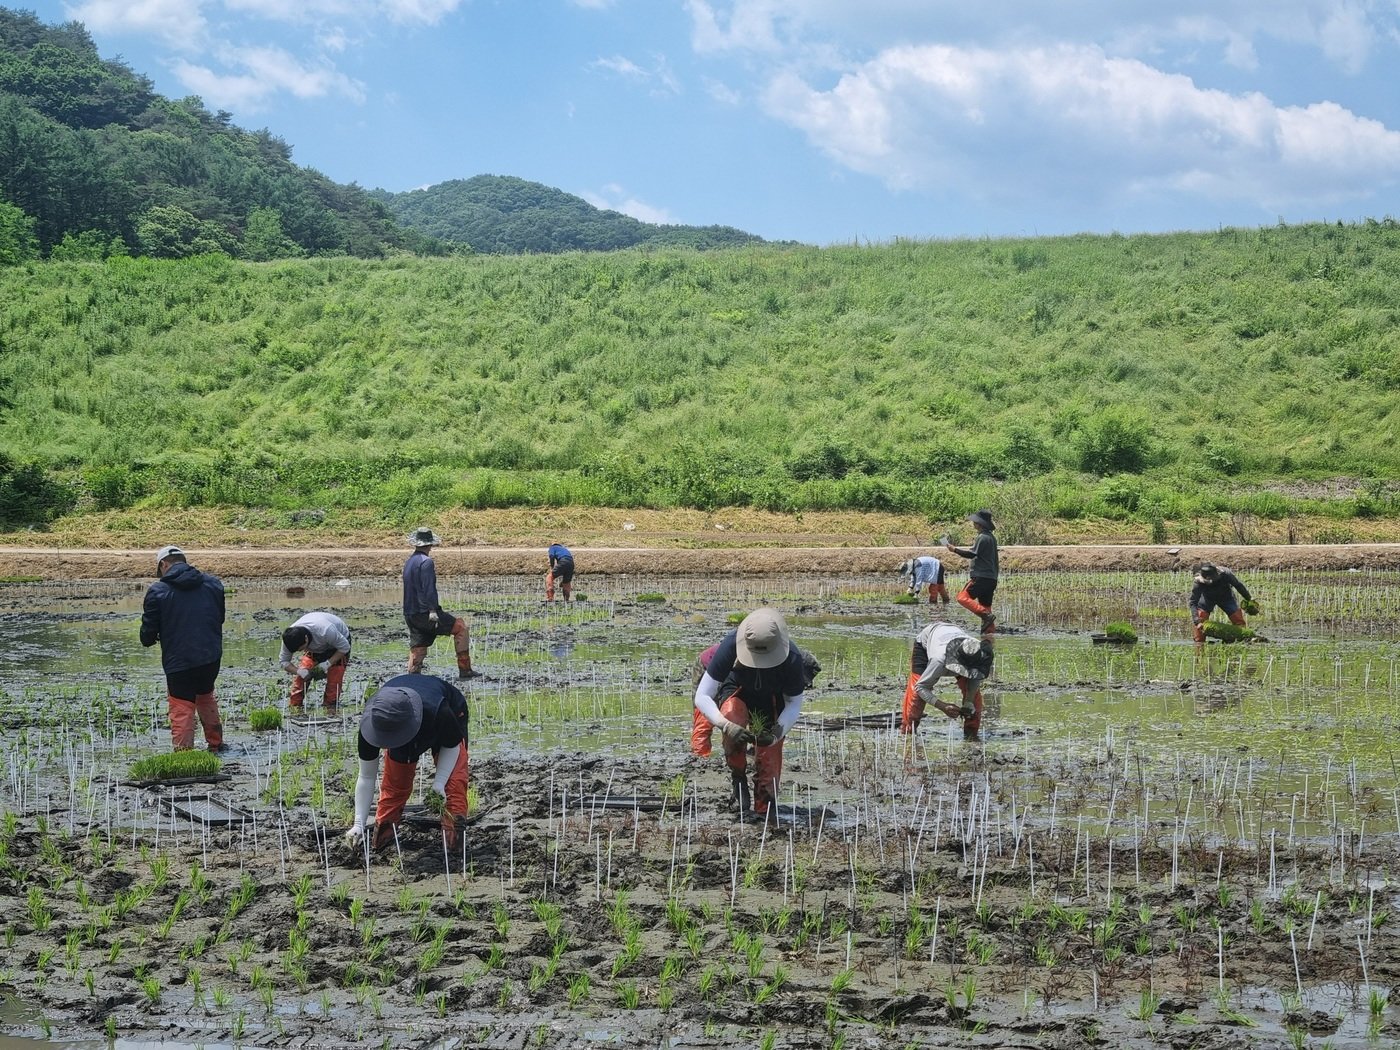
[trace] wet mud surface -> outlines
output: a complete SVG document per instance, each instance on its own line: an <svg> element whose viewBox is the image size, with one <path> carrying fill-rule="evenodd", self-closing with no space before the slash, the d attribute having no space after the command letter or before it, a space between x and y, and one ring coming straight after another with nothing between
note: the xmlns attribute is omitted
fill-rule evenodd
<svg viewBox="0 0 1400 1050"><path fill-rule="evenodd" d="M1299 791L1282 769L1225 747L1197 754L1154 750L1111 731L1067 744L1012 712L1027 697L1045 703L1101 685L1080 662L1039 679L1011 671L1040 630L1009 623L998 653L1009 669L990 704L985 740L965 744L953 725L927 723L913 739L893 731L908 629L876 579L862 592L786 582L767 593L721 588L659 603L638 599L645 579L614 593L596 580L573 610L481 600L475 622L488 679L472 686L474 807L461 848L447 855L435 822L412 805L398 844L377 855L347 847L355 717L368 682L398 670L402 630L377 595L356 623L355 688L336 717L257 736L245 730L248 707L283 703L281 680L235 654L220 684L234 747L219 782L144 789L121 782L130 759L162 749L162 723L133 668L89 669L62 681L32 665L1 667L0 926L6 945L0 984L59 1031L172 1042L260 1046L721 1047L985 1046L1110 1047L1378 1046L1400 1038L1400 1014L1383 999L1399 978L1394 779L1366 776L1341 753ZM765 600L779 601L826 665L787 749L779 819L761 824L737 819L721 759L688 753L689 654L719 637L732 614ZM0 612L11 623L132 627L127 583L10 594ZM1229 663L1190 682L1154 677L1126 685L1148 705L1186 695L1228 717L1244 687ZM237 629L262 647L289 616L278 587L246 587Z"/></svg>

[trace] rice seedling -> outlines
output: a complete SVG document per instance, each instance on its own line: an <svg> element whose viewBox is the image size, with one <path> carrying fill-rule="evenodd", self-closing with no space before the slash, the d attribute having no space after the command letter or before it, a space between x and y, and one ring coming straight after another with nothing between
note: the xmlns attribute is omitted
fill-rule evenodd
<svg viewBox="0 0 1400 1050"><path fill-rule="evenodd" d="M255 732L267 732L281 729L283 725L283 718L282 711L275 707L265 707L249 710L248 715L249 726Z"/></svg>
<svg viewBox="0 0 1400 1050"><path fill-rule="evenodd" d="M187 750L149 756L132 763L127 778L138 783L190 778L207 777L218 772L221 762L217 755L203 750Z"/></svg>
<svg viewBox="0 0 1400 1050"><path fill-rule="evenodd" d="M567 991L567 997L570 1008L579 1008L587 999L589 994L591 981L588 972L579 972L570 979Z"/></svg>

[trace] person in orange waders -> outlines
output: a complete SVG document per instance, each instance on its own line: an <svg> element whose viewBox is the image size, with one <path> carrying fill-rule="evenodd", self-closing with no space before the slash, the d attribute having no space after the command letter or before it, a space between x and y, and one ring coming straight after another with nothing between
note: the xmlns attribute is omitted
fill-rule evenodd
<svg viewBox="0 0 1400 1050"><path fill-rule="evenodd" d="M455 649L459 680L468 680L480 677L480 672L473 670L470 654L469 629L464 619L453 616L443 610L438 597L435 566L431 554L431 548L442 544L431 527L416 528L406 539L415 552L407 559L402 572L403 586L403 612L409 631L409 655L407 670L413 674L421 672L428 650L438 637L451 636Z"/></svg>
<svg viewBox="0 0 1400 1050"><path fill-rule="evenodd" d="M763 607L748 614L735 630L728 633L718 644L695 691L693 705L708 722L722 731L725 761L730 771L734 802L742 818L775 816L782 766L783 740L800 715L806 686L802 652L790 642L789 631L780 611ZM754 746L756 768L751 791L747 771L748 746Z"/></svg>
<svg viewBox="0 0 1400 1050"><path fill-rule="evenodd" d="M288 705L297 710L302 709L309 680L316 675L324 676L326 681L322 707L332 712L337 705L350 655L351 645L350 630L342 619L329 612L316 611L302 616L283 632L278 664L293 676Z"/></svg>
<svg viewBox="0 0 1400 1050"><path fill-rule="evenodd" d="M693 705L692 712L691 752L700 757L709 757L712 753L712 739L715 726ZM716 643L701 652L692 666L692 686L698 687L720 643ZM805 687L810 688L816 676L821 670L820 664L812 654L804 650L802 654Z"/></svg>
<svg viewBox="0 0 1400 1050"><path fill-rule="evenodd" d="M923 585L928 586L928 604L934 604L937 599L945 606L950 602L947 590L945 568L940 560L931 556L923 556L902 562L899 569L900 577L910 576L908 595L917 598Z"/></svg>
<svg viewBox="0 0 1400 1050"><path fill-rule="evenodd" d="M160 643L162 667L166 678L168 712L174 751L193 749L196 718L200 723L208 750L218 753L225 751L220 713L214 690L222 659L222 627L225 617L225 593L219 577L200 571L188 563L184 552L176 546L164 546L156 553L156 581L145 592L139 637L144 648Z"/></svg>
<svg viewBox="0 0 1400 1050"><path fill-rule="evenodd" d="M911 654L911 669L903 699L901 733L912 734L922 720L926 705L930 704L950 718L963 718L964 740L976 740L979 736L983 706L980 683L990 675L995 659L990 639L974 637L957 625L944 622L933 622L924 627L916 637ZM962 703L958 706L936 699L932 686L944 675L954 675L962 697Z"/></svg>
<svg viewBox="0 0 1400 1050"><path fill-rule="evenodd" d="M945 538L944 547L950 552L971 560L969 571L969 580L956 597L958 603L979 617L983 635L994 633L996 617L991 610L992 600L998 583L999 571L998 545L993 533L995 528L990 510L982 509L968 516L977 534L971 548L958 548Z"/></svg>
<svg viewBox="0 0 1400 1050"><path fill-rule="evenodd" d="M1246 625L1245 614L1232 592L1237 592L1246 603L1253 601L1250 593L1243 583L1229 569L1203 562L1195 571L1189 600L1195 642L1202 644L1205 640L1204 625L1213 610L1218 606L1227 616L1230 622L1242 627Z"/></svg>
<svg viewBox="0 0 1400 1050"><path fill-rule="evenodd" d="M381 750L387 751L374 822L373 848L377 851L393 843L415 779L419 758L430 750L434 756L435 773L432 785L423 796L428 808L440 811L440 826L447 849L455 849L458 842L458 822L468 815L469 756L468 707L462 691L440 678L418 674L402 674L389 679L367 700L359 725L358 744L359 770L354 791L354 824L344 836L352 846L360 846L366 834Z"/></svg>
<svg viewBox="0 0 1400 1050"><path fill-rule="evenodd" d="M572 583L575 573L575 562L569 548L555 542L548 549L549 568L545 576L546 600L551 603L554 599L556 580L560 584L563 600L566 604L572 598Z"/></svg>

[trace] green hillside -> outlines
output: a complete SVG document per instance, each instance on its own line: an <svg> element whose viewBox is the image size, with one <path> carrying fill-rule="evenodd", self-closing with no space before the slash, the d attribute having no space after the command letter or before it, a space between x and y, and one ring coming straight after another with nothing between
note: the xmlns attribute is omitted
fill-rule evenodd
<svg viewBox="0 0 1400 1050"><path fill-rule="evenodd" d="M210 113L198 98L171 100L156 94L150 81L120 61L103 59L79 22L48 27L29 12L0 8L0 264L40 256L99 259L114 253L174 258L215 251L257 260L305 255L348 254L371 258L402 251L441 252L444 247L395 223L384 207L359 187L336 184L315 170L291 163L291 147L266 129L250 133L232 124L228 112Z"/></svg>
<svg viewBox="0 0 1400 1050"><path fill-rule="evenodd" d="M1400 417L1400 228L1390 221L1357 227L1315 226L1159 236L895 244L881 247L782 248L371 261L344 259L248 264L217 256L181 261L114 259L104 263L37 263L0 270L0 495L9 492L11 520L35 516L42 496L63 505L222 504L286 507L376 506L401 519L441 506L564 505L902 509L943 517L986 502L1035 498L1060 517L1100 514L1179 518L1206 511L1395 513ZM1372 480L1359 498L1312 506L1274 490L1281 481L1342 475Z"/></svg>
<svg viewBox="0 0 1400 1050"><path fill-rule="evenodd" d="M424 189L395 194L376 189L372 194L406 227L442 241L468 246L474 251L492 253L603 251L640 246L709 248L761 243L762 239L727 226L703 227L649 224L614 211L598 209L581 198L541 184L506 176L481 175L465 180L451 180Z"/></svg>

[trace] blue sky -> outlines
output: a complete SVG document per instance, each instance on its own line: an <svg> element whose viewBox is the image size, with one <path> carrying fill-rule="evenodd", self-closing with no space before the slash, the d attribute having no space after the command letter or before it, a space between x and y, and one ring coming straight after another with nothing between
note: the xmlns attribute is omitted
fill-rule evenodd
<svg viewBox="0 0 1400 1050"><path fill-rule="evenodd" d="M771 238L823 244L922 238L1177 230L1400 215L1400 96L1392 70L1400 67L1399 0L1083 0L1071 4L1032 0L979 4L949 0L75 0L23 1L47 21L82 20L106 57L120 56L172 97L196 94L249 130L265 127L292 144L295 160L340 181L400 191L488 172L546 183L648 221L731 225Z"/></svg>

